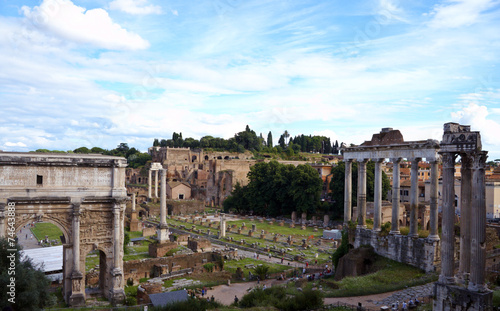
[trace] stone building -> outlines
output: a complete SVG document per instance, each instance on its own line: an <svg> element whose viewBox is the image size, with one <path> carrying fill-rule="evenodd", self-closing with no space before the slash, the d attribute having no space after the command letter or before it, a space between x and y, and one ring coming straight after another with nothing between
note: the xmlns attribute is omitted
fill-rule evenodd
<svg viewBox="0 0 500 311"><path fill-rule="evenodd" d="M98 155L35 153L0 152L0 236L5 236L10 227L11 219L9 212L14 211L14 228L17 233L24 225L39 221L50 222L60 228L63 234L63 297L70 306L80 306L85 304L85 257L90 251L97 250L99 254L99 291L114 304L123 302L124 298L123 260L124 213L127 196L125 185L125 168L127 164L126 158Z"/></svg>

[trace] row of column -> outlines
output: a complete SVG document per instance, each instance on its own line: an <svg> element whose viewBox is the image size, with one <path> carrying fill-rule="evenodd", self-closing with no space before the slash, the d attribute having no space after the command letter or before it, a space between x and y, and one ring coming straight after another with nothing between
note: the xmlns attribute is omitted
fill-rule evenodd
<svg viewBox="0 0 500 311"><path fill-rule="evenodd" d="M158 198L158 171L160 170L151 170L151 168L148 172L148 198L152 198L152 171L154 171L155 181L155 188L154 197L157 198Z"/></svg>
<svg viewBox="0 0 500 311"><path fill-rule="evenodd" d="M455 160L458 153L448 152L443 152L443 203L441 259L441 271L439 282L445 284L453 284L457 281L468 286L470 291L486 291L485 278L486 251L485 247L486 231L485 175L486 151L477 152L460 154L462 163L461 172L461 198L460 221L460 260L458 274L455 278L454 272L455 260L454 255L455 235L454 230L455 208L455 191L454 186Z"/></svg>
<svg viewBox="0 0 500 311"><path fill-rule="evenodd" d="M428 238L432 240L439 240L438 231L438 221L438 165L437 161L431 161L431 183L430 206L430 233ZM412 158L411 175L411 181L410 204L411 208L410 221L410 231L409 235L413 237L418 237L418 163L422 158ZM390 234L399 234L400 194L400 166L401 158L392 159L393 164L392 209L391 229ZM366 224L366 166L369 159L358 159L358 187L357 192L358 220L358 227L365 228ZM377 231L381 230L382 187L382 163L384 159L374 159L375 166L374 175L374 223L373 230ZM352 160L345 160L345 182L344 205L344 223L351 221L352 207Z"/></svg>

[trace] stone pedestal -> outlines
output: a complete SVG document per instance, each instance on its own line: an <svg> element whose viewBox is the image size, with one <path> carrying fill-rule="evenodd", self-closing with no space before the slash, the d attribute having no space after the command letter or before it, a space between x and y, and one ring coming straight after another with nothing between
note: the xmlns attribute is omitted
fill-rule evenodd
<svg viewBox="0 0 500 311"><path fill-rule="evenodd" d="M253 237L253 231L251 230L249 230L248 235L249 237Z"/></svg>
<svg viewBox="0 0 500 311"><path fill-rule="evenodd" d="M149 244L148 252L150 257L156 258L165 256L165 255L168 251L177 247L177 243L173 242L167 242L163 243L153 243Z"/></svg>
<svg viewBox="0 0 500 311"><path fill-rule="evenodd" d="M478 310L485 311L493 311L492 304L493 293L491 291L481 292L475 292L467 290L462 287L452 285L448 285L437 282L435 285L434 292L435 298L433 304L433 310L466 311L474 311Z"/></svg>
<svg viewBox="0 0 500 311"><path fill-rule="evenodd" d="M293 223L290 223L289 227L292 228L296 227L294 226L296 225L292 222Z"/></svg>
<svg viewBox="0 0 500 311"><path fill-rule="evenodd" d="M131 214L130 229L131 232L140 231L142 230L142 226L140 226L140 224L137 218L137 212L133 211Z"/></svg>

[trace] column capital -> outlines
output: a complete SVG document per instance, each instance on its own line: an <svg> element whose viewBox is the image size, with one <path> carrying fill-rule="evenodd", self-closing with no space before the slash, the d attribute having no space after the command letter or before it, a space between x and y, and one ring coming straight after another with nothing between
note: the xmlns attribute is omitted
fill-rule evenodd
<svg viewBox="0 0 500 311"><path fill-rule="evenodd" d="M344 159L343 162L353 162L353 159Z"/></svg>
<svg viewBox="0 0 500 311"><path fill-rule="evenodd" d="M473 154L473 160L472 158L473 164L473 169L477 170L478 169L484 169L485 167L486 160L488 156L488 152L486 151L481 151Z"/></svg>
<svg viewBox="0 0 500 311"><path fill-rule="evenodd" d="M81 216L82 212L81 205L81 203L72 203L72 210L73 208L72 214L74 217L78 217Z"/></svg>
<svg viewBox="0 0 500 311"><path fill-rule="evenodd" d="M391 158L390 160L392 161L390 162L399 163L402 161L402 158Z"/></svg>
<svg viewBox="0 0 500 311"><path fill-rule="evenodd" d="M413 165L413 162L417 162L418 165L418 161L419 162L423 159L420 157L414 157L416 158L412 158L410 159Z"/></svg>
<svg viewBox="0 0 500 311"><path fill-rule="evenodd" d="M457 156L454 152L444 152L440 154L442 155L442 157L443 169L450 168L454 168L455 166L456 155Z"/></svg>
<svg viewBox="0 0 500 311"><path fill-rule="evenodd" d="M461 153L460 155L461 159L461 163L462 169L465 169L472 168L473 160L473 156L469 153Z"/></svg>
<svg viewBox="0 0 500 311"><path fill-rule="evenodd" d="M380 163L384 161L386 159L382 158L375 158L371 159L371 160L376 163Z"/></svg>
<svg viewBox="0 0 500 311"><path fill-rule="evenodd" d="M359 163L365 163L369 161L371 159L367 158L360 158L355 160Z"/></svg>

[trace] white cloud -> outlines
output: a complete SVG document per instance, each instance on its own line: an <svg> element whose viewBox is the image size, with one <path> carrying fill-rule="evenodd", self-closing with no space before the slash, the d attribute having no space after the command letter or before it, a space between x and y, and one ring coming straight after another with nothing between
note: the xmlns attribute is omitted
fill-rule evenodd
<svg viewBox="0 0 500 311"><path fill-rule="evenodd" d="M27 147L27 145L21 142L15 142L17 143L10 142L6 142L4 145L4 146L9 147Z"/></svg>
<svg viewBox="0 0 500 311"><path fill-rule="evenodd" d="M495 5L495 1L491 0L447 0L448 5L436 5L430 15L434 17L430 22L430 27L441 28L457 28L463 26L468 26L477 22L481 13Z"/></svg>
<svg viewBox="0 0 500 311"><path fill-rule="evenodd" d="M147 0L113 0L109 5L110 10L117 10L122 11L129 14L137 15L160 14L163 12L160 6L150 4L149 6Z"/></svg>
<svg viewBox="0 0 500 311"><path fill-rule="evenodd" d="M149 42L140 37L139 35L128 31L112 21L107 12L103 9L98 8L89 10L75 5L69 0L44 0L41 5L30 8L26 6L22 6L22 11L28 20L42 29L46 30L61 38L79 43L91 44L100 48L119 50L132 50L145 49L149 47Z"/></svg>
<svg viewBox="0 0 500 311"><path fill-rule="evenodd" d="M488 145L492 146L498 150L500 146L500 141L498 140L498 136L500 132L500 123L497 122L488 118L489 112L488 107L479 105L475 103L469 103L469 105L458 111L452 114L452 119L456 122L467 125L471 125L471 131L480 131L483 145ZM487 146L483 146L483 149L487 150L489 149Z"/></svg>

